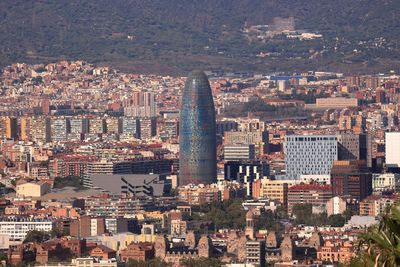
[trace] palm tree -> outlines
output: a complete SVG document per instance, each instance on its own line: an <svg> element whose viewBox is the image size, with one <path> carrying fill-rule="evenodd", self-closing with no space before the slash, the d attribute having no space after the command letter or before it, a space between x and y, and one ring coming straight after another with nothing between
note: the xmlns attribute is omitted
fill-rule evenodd
<svg viewBox="0 0 400 267"><path fill-rule="evenodd" d="M400 266L400 205L397 203L391 207L390 211L383 216L378 226L371 227L368 231L360 236L359 241L359 250L358 257L352 260L350 265L355 267L362 266L382 266L391 267Z"/></svg>

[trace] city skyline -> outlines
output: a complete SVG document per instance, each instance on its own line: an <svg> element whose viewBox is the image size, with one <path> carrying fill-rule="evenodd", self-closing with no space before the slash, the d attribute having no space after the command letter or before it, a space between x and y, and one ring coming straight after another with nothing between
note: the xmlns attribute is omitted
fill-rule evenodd
<svg viewBox="0 0 400 267"><path fill-rule="evenodd" d="M346 267L400 267L400 62L400 0L330 1L283 0L157 1L128 0L66 1L2 0L0 4L0 267Z"/></svg>

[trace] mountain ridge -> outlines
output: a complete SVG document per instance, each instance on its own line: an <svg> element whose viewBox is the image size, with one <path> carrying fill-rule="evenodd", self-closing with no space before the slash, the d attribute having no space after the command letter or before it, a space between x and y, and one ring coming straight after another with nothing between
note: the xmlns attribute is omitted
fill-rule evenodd
<svg viewBox="0 0 400 267"><path fill-rule="evenodd" d="M45 0L5 0L0 2L0 65L5 65L15 62L44 62L57 60L61 58L72 59L83 59L98 64L104 64L137 72L150 72L180 74L197 67L206 69L221 68L229 70L276 71L299 71L312 69L357 72L386 71L390 69L398 69L400 58L400 22L395 18L400 9L400 2L393 0L339 0L335 1L319 0L304 1L300 0L201 0L186 1L178 0L163 1L117 0L113 1L101 0L95 1L61 0L57 1ZM270 24L274 17L289 17L294 16L296 29L314 32L322 35L323 39L306 41L290 40L281 36L261 42L250 42L243 33L244 25ZM274 55L260 59L259 54L264 53ZM382 43L380 47L376 47L376 43Z"/></svg>

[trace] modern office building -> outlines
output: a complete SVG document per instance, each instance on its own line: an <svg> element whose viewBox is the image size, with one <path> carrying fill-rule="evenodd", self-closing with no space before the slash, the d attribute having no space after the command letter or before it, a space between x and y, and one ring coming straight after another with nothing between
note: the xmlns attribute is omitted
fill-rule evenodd
<svg viewBox="0 0 400 267"><path fill-rule="evenodd" d="M151 197L153 196L160 197L167 194L170 191L171 187L167 181L165 175L155 174L97 174L91 176L92 183L94 188L98 188L112 194L116 194L131 195L141 197Z"/></svg>
<svg viewBox="0 0 400 267"><path fill-rule="evenodd" d="M385 133L385 141L386 165L388 169L393 171L395 172L399 172L400 168L400 132L389 132Z"/></svg>
<svg viewBox="0 0 400 267"><path fill-rule="evenodd" d="M88 163L83 176L83 184L89 188L93 186L92 177L93 175L102 174L163 174L167 175L171 173L172 167L174 161L169 159L144 159L125 161L114 161L103 159L102 160Z"/></svg>
<svg viewBox="0 0 400 267"><path fill-rule="evenodd" d="M131 173L131 164L128 162L122 161L124 162L115 162L104 159L102 159L102 160L94 162L89 162L85 171L85 173L83 176L83 185L90 188L93 187L92 176L98 174L118 174L122 173L127 174Z"/></svg>
<svg viewBox="0 0 400 267"><path fill-rule="evenodd" d="M269 168L267 162L259 161L229 161L224 164L224 176L225 180L236 181L242 184L244 184L246 191L247 196L252 196L252 185L254 181L261 179L269 174Z"/></svg>
<svg viewBox="0 0 400 267"><path fill-rule="evenodd" d="M354 199L361 200L368 196L372 194L372 175L369 171L366 165L365 161L335 161L332 167L331 174L331 180L333 196L349 196Z"/></svg>
<svg viewBox="0 0 400 267"><path fill-rule="evenodd" d="M238 144L234 145L225 145L224 148L224 160L227 161L249 160L253 160L255 157L255 146L252 144Z"/></svg>
<svg viewBox="0 0 400 267"><path fill-rule="evenodd" d="M179 177L179 181L181 185L193 183L198 184L202 183L207 184L214 182L217 176L216 163L216 130L215 109L210 85L207 76L202 71L194 71L189 74L186 82L183 94L182 101L180 121L180 151L179 166L180 172Z"/></svg>
<svg viewBox="0 0 400 267"><path fill-rule="evenodd" d="M356 134L348 132L344 132L337 135L338 141L338 160L368 160L371 156L370 150L368 146L370 146L370 140L366 134Z"/></svg>
<svg viewBox="0 0 400 267"><path fill-rule="evenodd" d="M330 173L333 161L338 159L338 145L337 136L331 135L290 135L286 137L284 145L286 169L286 179L299 179L301 175L325 175Z"/></svg>

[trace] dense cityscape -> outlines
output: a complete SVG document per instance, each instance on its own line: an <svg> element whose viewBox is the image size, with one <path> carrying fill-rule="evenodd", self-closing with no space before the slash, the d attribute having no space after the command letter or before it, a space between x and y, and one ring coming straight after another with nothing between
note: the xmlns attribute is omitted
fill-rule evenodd
<svg viewBox="0 0 400 267"><path fill-rule="evenodd" d="M400 76L392 72L367 75L345 75L341 73L311 71L304 73L265 73L209 71L194 71L184 77L124 73L108 67L96 66L84 61L60 61L47 64L13 64L1 69L0 86L1 183L0 256L4 266L231 266L346 266L355 262L362 253L361 236L379 224L399 198L400 178L400 137L399 122Z"/></svg>

